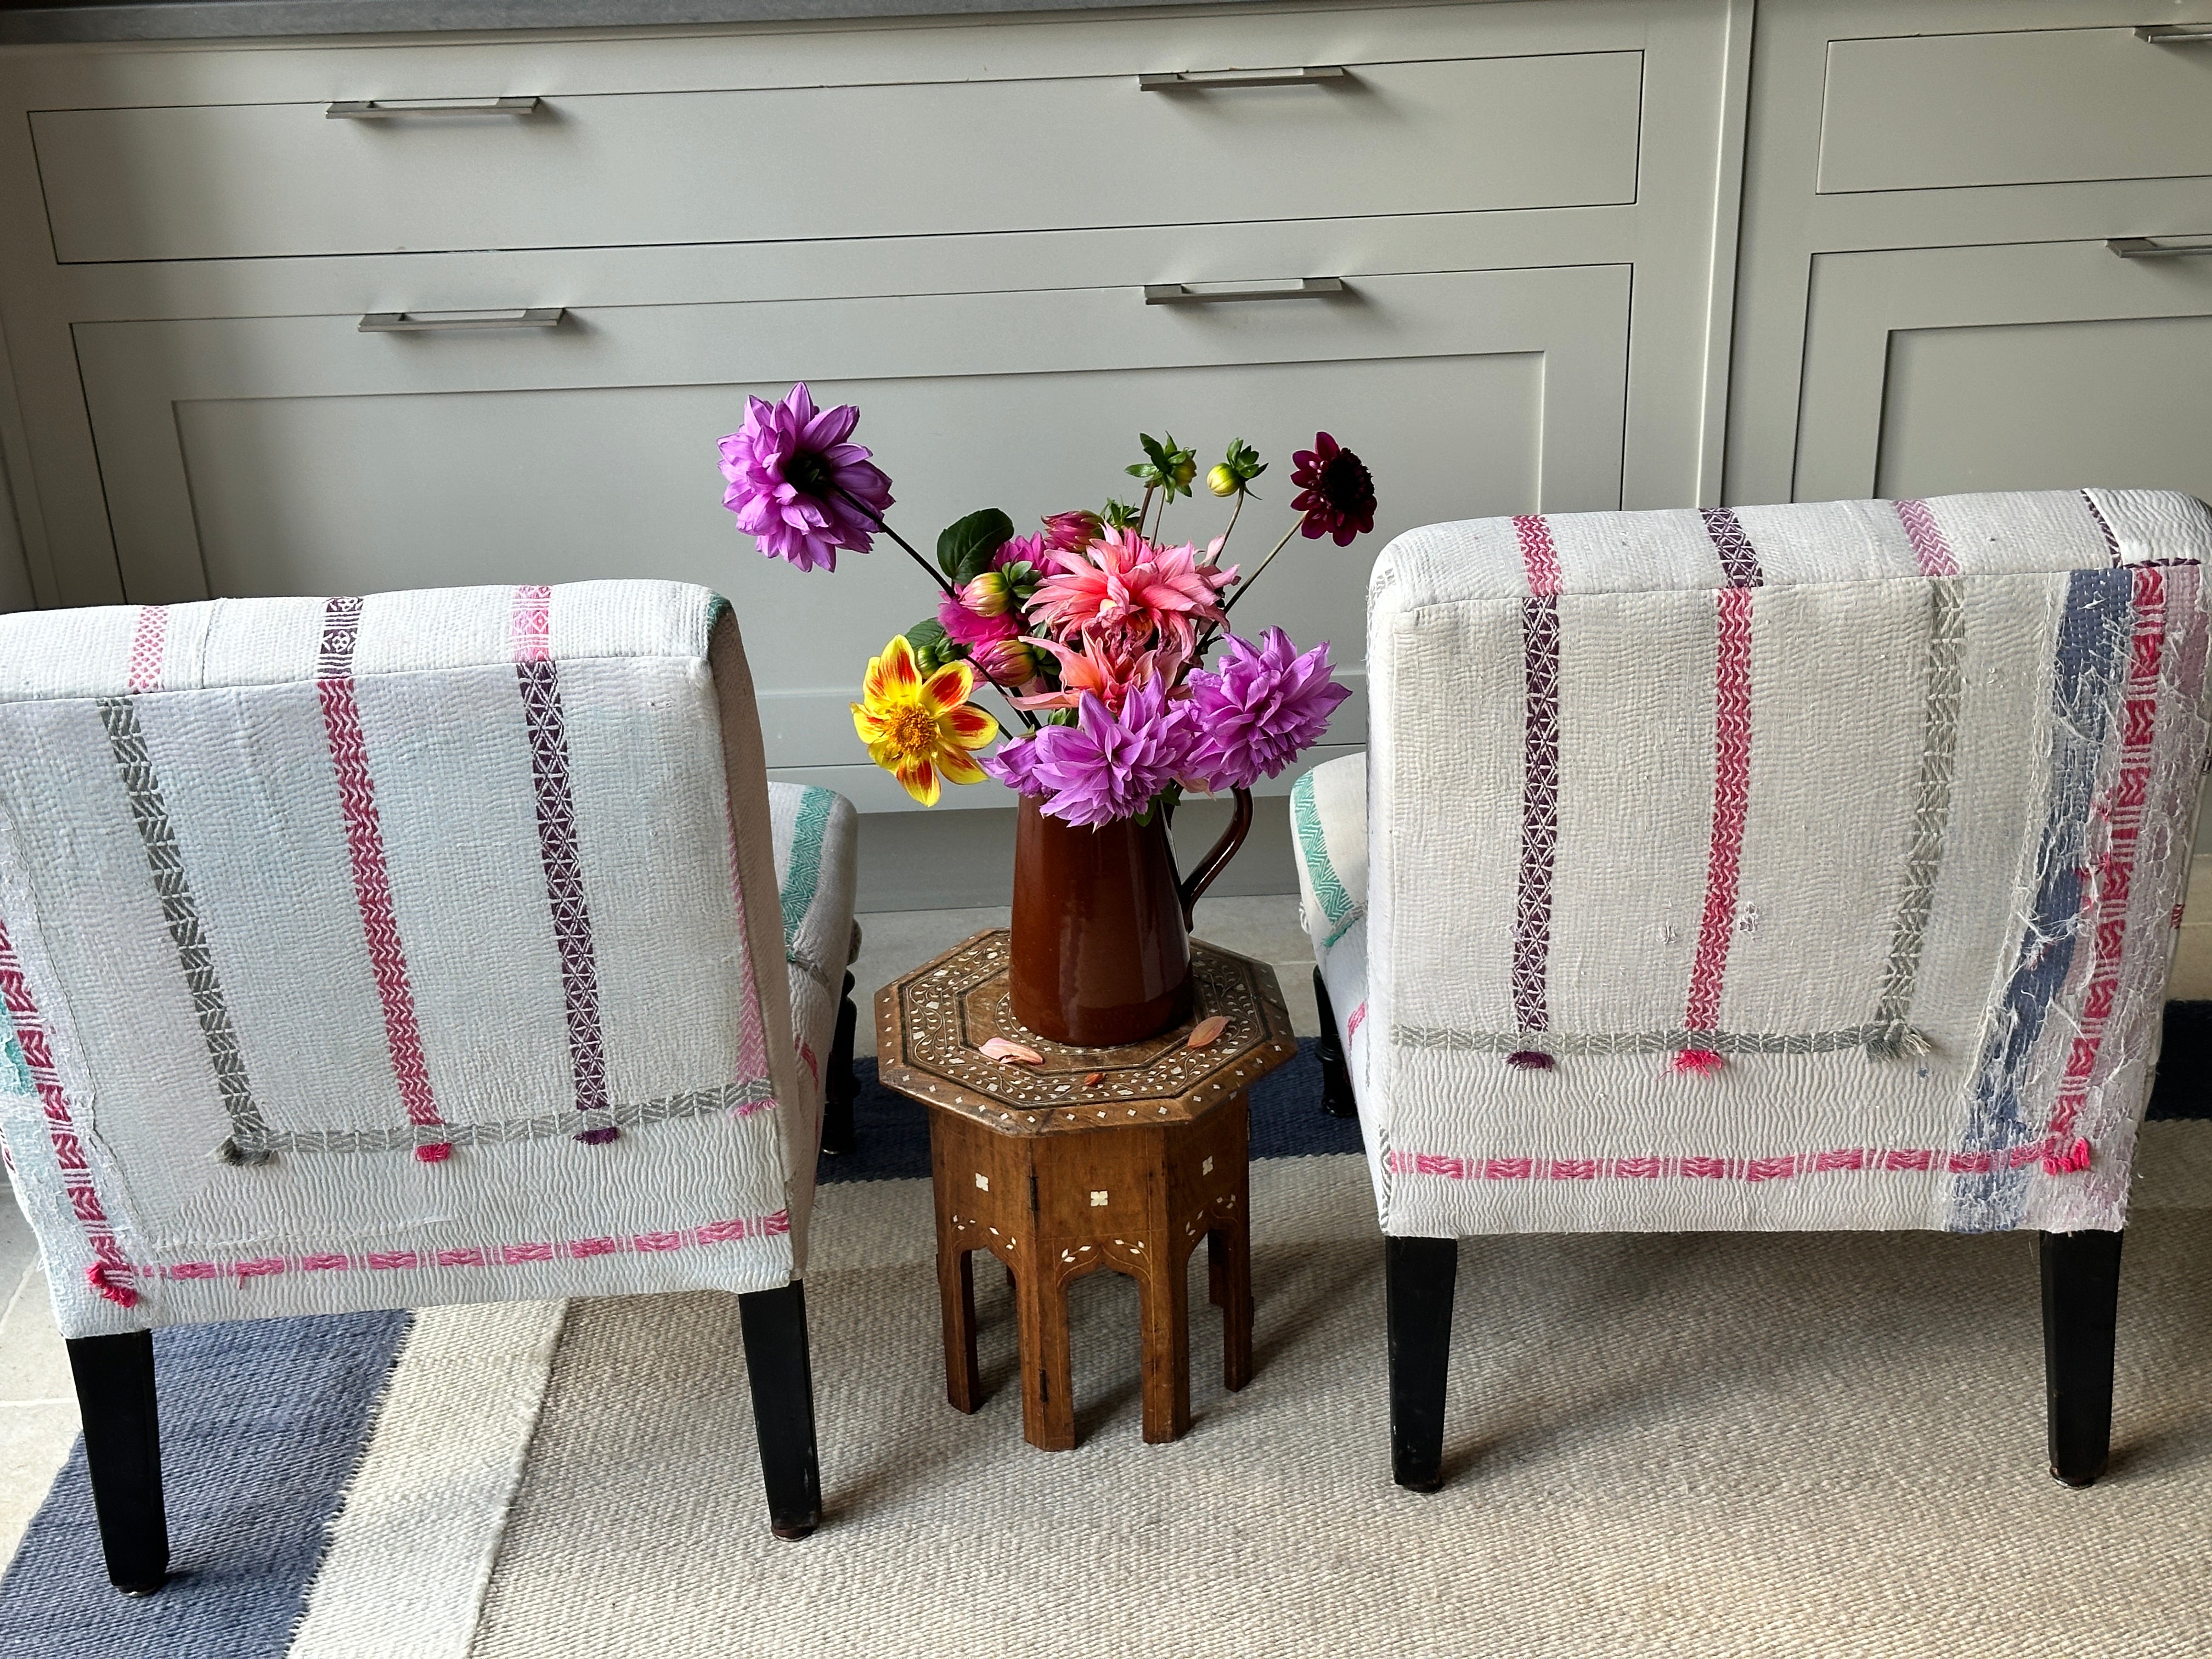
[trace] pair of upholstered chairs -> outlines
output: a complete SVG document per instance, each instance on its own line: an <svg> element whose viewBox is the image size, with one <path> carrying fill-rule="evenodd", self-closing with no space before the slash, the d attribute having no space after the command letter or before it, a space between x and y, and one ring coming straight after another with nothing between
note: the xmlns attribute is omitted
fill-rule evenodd
<svg viewBox="0 0 2212 1659"><path fill-rule="evenodd" d="M0 1121L14 1183L39 1236L82 1404L86 1453L111 1579L131 1592L157 1587L167 1568L150 1327L430 1304L708 1288L737 1292L773 1529L803 1537L820 1508L801 1271L817 1145L850 1143L855 815L832 793L769 785L744 650L728 605L704 590L655 582L606 582L63 611L0 617L0 990L12 1028L0 1073Z"/></svg>
<svg viewBox="0 0 2212 1659"><path fill-rule="evenodd" d="M1439 1483L1458 1238L1500 1232L1843 1229L2039 1230L2051 1468L2062 1481L2087 1486L2107 1461L2120 1249L2134 1142L2148 1092L2207 754L2205 562L2212 558L2212 513L2183 495L2095 490L1679 512L1534 516L1437 526L1400 538L1374 570L1369 620L1370 749L1301 778L1292 802L1332 1109L1359 1115L1384 1233L1394 1475L1409 1488Z"/></svg>
<svg viewBox="0 0 2212 1659"><path fill-rule="evenodd" d="M2051 1465L2074 1485L2096 1477L2107 1446L2119 1237L2205 756L2207 512L2185 496L2099 492L1479 521L1401 537L1376 568L1369 646L1370 750L1311 772L1292 793L1332 1101L1360 1114L1386 1245L1395 1476L1419 1489L1438 1482L1458 1237L1486 1232L1840 1227L2042 1230ZM820 1506L800 1273L826 1081L849 1139L854 815L831 794L770 788L736 622L712 594L665 584L604 583L0 617L0 994L12 1023L0 1121L70 1343L111 1577L145 1590L166 1571L149 1327L208 1320L699 1287L737 1291L774 1529L803 1536Z"/></svg>

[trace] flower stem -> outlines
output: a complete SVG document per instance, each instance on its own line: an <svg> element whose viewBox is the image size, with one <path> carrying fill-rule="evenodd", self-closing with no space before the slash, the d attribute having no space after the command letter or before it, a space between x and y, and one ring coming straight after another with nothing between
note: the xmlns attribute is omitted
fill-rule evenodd
<svg viewBox="0 0 2212 1659"><path fill-rule="evenodd" d="M1222 605L1224 617L1249 591L1252 585L1297 532L1303 520L1294 524L1252 574L1240 581L1237 590ZM1205 632L1199 637L1192 659L1194 663L1203 661L1205 653L1223 629L1223 624L1209 623Z"/></svg>
<svg viewBox="0 0 2212 1659"><path fill-rule="evenodd" d="M852 507L922 568L946 597L957 599L957 592L949 580L940 570L893 529L882 515L864 501L834 483L830 487L840 498Z"/></svg>
<svg viewBox="0 0 2212 1659"><path fill-rule="evenodd" d="M1246 499L1246 492L1240 487L1232 507L1231 517L1220 538L1218 546L1212 551L1208 562L1218 568L1223 553L1232 533Z"/></svg>
<svg viewBox="0 0 2212 1659"><path fill-rule="evenodd" d="M1298 532L1303 520L1298 524L1294 524L1252 574L1239 583L1237 592L1231 595L1223 606L1224 613L1231 611L1249 591L1253 585Z"/></svg>
<svg viewBox="0 0 2212 1659"><path fill-rule="evenodd" d="M959 603L957 590L943 574L893 529L879 513L834 483L831 489L924 568L948 599ZM969 659L972 669L1006 699L1009 708L1030 731L1039 729L1039 723L1033 714L1012 703L1012 690L988 672L972 655Z"/></svg>

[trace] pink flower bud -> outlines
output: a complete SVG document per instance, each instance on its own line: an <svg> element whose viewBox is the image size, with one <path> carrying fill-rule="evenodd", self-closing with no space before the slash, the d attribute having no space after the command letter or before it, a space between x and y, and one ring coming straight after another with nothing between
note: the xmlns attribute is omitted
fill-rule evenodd
<svg viewBox="0 0 2212 1659"><path fill-rule="evenodd" d="M973 659L978 673L1000 687L1018 687L1037 677L1037 663L1032 648L1019 639L1006 639L976 649Z"/></svg>
<svg viewBox="0 0 2212 1659"><path fill-rule="evenodd" d="M1085 547L1103 533L1103 525L1099 514L1088 511L1066 511L1043 519L1047 545L1055 550L1075 551Z"/></svg>
<svg viewBox="0 0 2212 1659"><path fill-rule="evenodd" d="M960 602L963 607L979 616L994 617L1002 614L1008 608L1011 596L1007 582L1001 574L995 570L981 573L960 589Z"/></svg>

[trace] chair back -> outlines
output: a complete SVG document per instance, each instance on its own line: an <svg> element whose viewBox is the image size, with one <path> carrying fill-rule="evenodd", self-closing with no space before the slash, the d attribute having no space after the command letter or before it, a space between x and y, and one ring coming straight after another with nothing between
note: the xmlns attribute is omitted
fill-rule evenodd
<svg viewBox="0 0 2212 1659"><path fill-rule="evenodd" d="M1768 1228L2109 1229L2124 1218L2133 1137L2147 1096L2206 757L2204 561L2212 555L2212 513L2179 494L2095 490L1682 511L1523 516L1433 526L1398 538L1376 566L1370 599L1370 984L1364 1084L1387 1231L1396 1233Z"/></svg>
<svg viewBox="0 0 2212 1659"><path fill-rule="evenodd" d="M797 1091L761 740L738 629L726 603L703 588L614 581L98 609L0 617L0 992L13 1030L0 1070L0 1118L14 1181L41 1240L64 1335L234 1317L702 1286L747 1291L787 1283L812 1182L808 1128L787 1123Z"/></svg>

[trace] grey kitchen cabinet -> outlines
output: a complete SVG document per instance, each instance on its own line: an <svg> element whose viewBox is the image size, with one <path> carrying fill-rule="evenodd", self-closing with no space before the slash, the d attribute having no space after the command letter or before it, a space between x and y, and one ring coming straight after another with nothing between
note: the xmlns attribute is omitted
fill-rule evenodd
<svg viewBox="0 0 2212 1659"><path fill-rule="evenodd" d="M2108 484L2175 488L2212 497L2212 453L2199 439L2212 395L2212 258L2185 252L2212 242L2212 7L2195 1L2130 5L2103 0L1838 0L1761 8L1751 100L1724 493L1739 502Z"/></svg>
<svg viewBox="0 0 2212 1659"><path fill-rule="evenodd" d="M652 574L727 592L744 618L776 775L833 783L869 810L906 804L857 749L846 708L866 656L931 604L918 572L805 576L760 559L721 511L713 441L793 379L858 404L914 538L988 502L1025 516L1105 496L1142 428L1216 446L1244 436L1275 463L1231 556L1261 554L1288 511L1290 453L1325 426L1370 462L1382 495L1376 534L1352 549L1301 543L1239 617L1330 640L1358 689L1366 570L1395 529L1474 514L1668 504L1717 492L1733 238L1732 87L1741 94L1749 0L1518 0L1512 3L1285 5L1129 15L962 19L222 46L37 47L0 51L0 215L35 232L0 244L0 321L15 372L0 429L35 596L49 605ZM552 326L361 332L369 313L440 323L532 310ZM1168 533L1209 537L1226 515L1206 499L1176 504ZM1361 741L1364 698L1340 708L1324 753ZM961 805L1003 805L996 786L954 793Z"/></svg>

